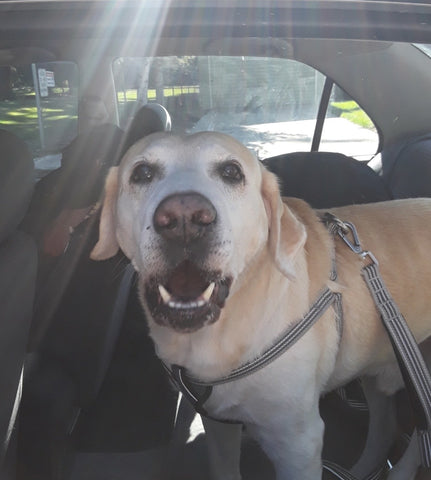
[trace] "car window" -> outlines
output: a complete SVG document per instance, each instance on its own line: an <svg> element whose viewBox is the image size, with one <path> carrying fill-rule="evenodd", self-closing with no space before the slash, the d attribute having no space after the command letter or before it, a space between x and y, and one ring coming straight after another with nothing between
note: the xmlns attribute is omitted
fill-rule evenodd
<svg viewBox="0 0 431 480"><path fill-rule="evenodd" d="M340 88L334 84L331 95L323 127L319 150L332 151L355 157L359 160L363 160L367 161L371 160L378 150L379 144L379 135L376 127L365 111L358 105L356 101Z"/></svg>
<svg viewBox="0 0 431 480"><path fill-rule="evenodd" d="M118 59L114 64L114 77L118 94L119 110L122 126L127 125L128 117L140 104L153 101L163 104L172 115L173 131L192 132L211 130L221 131L232 135L256 151L261 158L284 152L310 149L315 120L324 80L323 75L310 67L294 60L257 57L201 56L197 57L172 57L145 59L126 58Z"/></svg>
<svg viewBox="0 0 431 480"><path fill-rule="evenodd" d="M172 116L174 131L189 132L216 130L231 134L250 148L255 150L260 158L296 151L310 151L325 79L324 75L310 66L291 59L242 56L188 56L190 57L118 58L113 65L114 78L117 92L120 126L126 128L137 108L147 102L157 102L163 104ZM378 148L378 134L373 124L357 104L339 89L334 89L328 110L321 142L321 149L339 152L361 157L365 155L371 158Z"/></svg>
<svg viewBox="0 0 431 480"><path fill-rule="evenodd" d="M20 65L0 65L0 127L13 133L26 142L33 155L38 177L43 176L47 172L59 166L61 157L60 152L77 135L78 101L78 77L77 64L70 62L49 62Z"/></svg>

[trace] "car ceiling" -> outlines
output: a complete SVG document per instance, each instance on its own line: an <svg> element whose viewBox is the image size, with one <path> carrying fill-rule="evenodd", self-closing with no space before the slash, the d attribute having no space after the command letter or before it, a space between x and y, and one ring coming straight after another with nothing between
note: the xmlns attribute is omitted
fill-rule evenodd
<svg viewBox="0 0 431 480"><path fill-rule="evenodd" d="M45 1L33 0L25 1L7 0L0 3L0 39L13 38L17 41L29 38L54 42L60 38L76 38L107 37L128 38L132 35L139 38L153 32L158 27L160 36L175 37L205 37L220 38L224 36L248 36L341 38L410 41L431 41L431 5L427 2L392 2L377 0L268 0L264 2L255 0L151 0L91 0L81 1L55 0Z"/></svg>
<svg viewBox="0 0 431 480"><path fill-rule="evenodd" d="M145 1L123 0L73 0L24 1L9 0L0 2L0 63L4 63L6 58L14 58L16 63L34 57L33 61L52 60L73 60L86 66L95 58L111 59L118 56L189 55L229 54L234 55L270 55L301 60L311 65L336 80L338 84L360 103L376 123L386 141L390 143L410 134L419 134L431 124L431 100L417 98L416 90L406 86L415 84L425 91L431 74L431 62L424 62L423 54L408 42L431 43L431 4L422 2L392 2L376 0L361 1L351 0L269 0L264 2L255 0L213 0L161 0Z"/></svg>

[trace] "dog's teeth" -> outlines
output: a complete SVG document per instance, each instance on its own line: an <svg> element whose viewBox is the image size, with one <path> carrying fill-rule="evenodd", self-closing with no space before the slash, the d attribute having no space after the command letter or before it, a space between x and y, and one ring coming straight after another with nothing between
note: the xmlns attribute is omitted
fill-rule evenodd
<svg viewBox="0 0 431 480"><path fill-rule="evenodd" d="M169 301L168 304L169 307L173 309L185 309L190 308L190 304L188 303L177 302L173 301Z"/></svg>
<svg viewBox="0 0 431 480"><path fill-rule="evenodd" d="M206 302L202 300L187 302L180 302L171 300L167 302L168 306L173 309L186 309L199 308L205 305L207 303Z"/></svg>
<svg viewBox="0 0 431 480"><path fill-rule="evenodd" d="M169 293L163 285L159 284L158 289L163 302L170 308L175 309L190 309L203 307L204 305L208 303L213 293L215 287L215 283L213 281L206 289L199 298L193 301L185 302L178 301L174 296Z"/></svg>
<svg viewBox="0 0 431 480"><path fill-rule="evenodd" d="M190 302L180 302L174 298L174 296L169 293L163 285L159 284L158 287L160 295L164 304L171 308L183 309L190 308L199 308L203 306L210 301L211 295L214 293L215 283L211 282L199 298L194 301Z"/></svg>
<svg viewBox="0 0 431 480"><path fill-rule="evenodd" d="M160 295L164 303L167 304L173 303L172 301L171 303L172 296L166 289L163 285L159 284L158 287Z"/></svg>
<svg viewBox="0 0 431 480"><path fill-rule="evenodd" d="M202 294L201 297L204 302L208 302L210 299L213 293L215 287L215 283L213 281Z"/></svg>

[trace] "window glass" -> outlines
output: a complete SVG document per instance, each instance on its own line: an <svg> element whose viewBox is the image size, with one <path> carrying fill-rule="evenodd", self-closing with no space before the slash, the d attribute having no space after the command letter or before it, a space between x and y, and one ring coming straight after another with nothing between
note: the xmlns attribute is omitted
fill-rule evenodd
<svg viewBox="0 0 431 480"><path fill-rule="evenodd" d="M429 44L416 44L414 45L429 57L431 57L431 45Z"/></svg>
<svg viewBox="0 0 431 480"><path fill-rule="evenodd" d="M13 133L26 142L34 157L37 173L39 177L48 171L59 166L61 157L60 151L77 135L78 89L78 72L76 64L69 62L50 62L26 65L6 65L0 66L0 127Z"/></svg>
<svg viewBox="0 0 431 480"><path fill-rule="evenodd" d="M332 92L324 124L319 150L328 151L332 151L355 157L359 160L369 160L376 154L379 144L379 135L372 121L362 108L347 94L341 89L335 85Z"/></svg>
<svg viewBox="0 0 431 480"><path fill-rule="evenodd" d="M173 131L190 132L213 130L229 133L257 152L260 158L293 151L310 149L318 106L324 82L324 76L308 66L296 61L277 58L206 56L199 57L119 58L114 62L113 71L117 91L120 126L125 129L136 109L147 102L157 102L163 104L171 114Z"/></svg>
<svg viewBox="0 0 431 480"><path fill-rule="evenodd" d="M148 102L158 102L166 107L172 118L172 130L179 132L193 132L209 130L219 131L231 134L256 152L261 159L271 156L296 151L310 151L315 128L318 108L322 94L325 77L313 68L300 62L290 59L255 57L206 56L193 57L118 58L113 65L114 80L117 92L120 127L126 128L137 109ZM370 159L377 151L379 139L375 127L362 109L337 86L333 91L325 122L320 149L344 153L362 159Z"/></svg>

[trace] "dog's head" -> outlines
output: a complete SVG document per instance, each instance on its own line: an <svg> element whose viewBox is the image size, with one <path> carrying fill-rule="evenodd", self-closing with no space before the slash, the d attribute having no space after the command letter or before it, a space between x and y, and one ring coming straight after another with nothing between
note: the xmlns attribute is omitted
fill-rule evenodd
<svg viewBox="0 0 431 480"><path fill-rule="evenodd" d="M271 256L279 270L288 275L292 273L292 261L305 241L305 229L281 200L276 178L263 168L251 152L239 142L224 134L206 132L187 136L159 133L151 135L135 144L125 155L119 167L112 168L107 178L105 198L101 216L99 240L92 252L91 259L102 260L114 256L120 247L133 264L138 274L143 304L153 321L181 332L191 332L217 321L228 298L250 264L262 254Z"/></svg>

